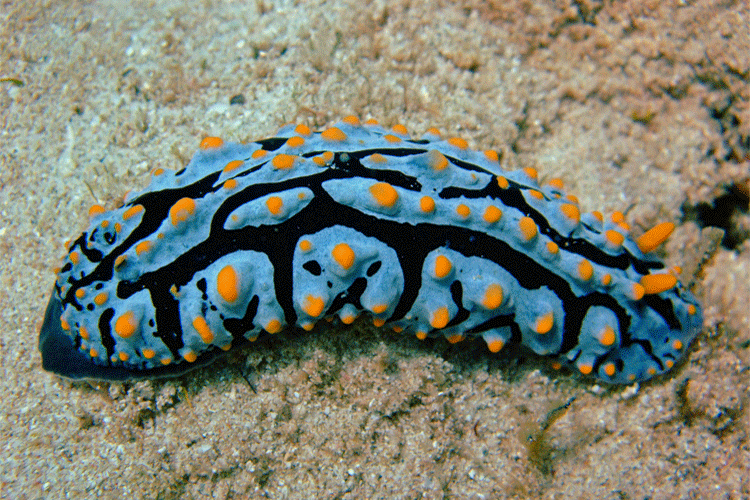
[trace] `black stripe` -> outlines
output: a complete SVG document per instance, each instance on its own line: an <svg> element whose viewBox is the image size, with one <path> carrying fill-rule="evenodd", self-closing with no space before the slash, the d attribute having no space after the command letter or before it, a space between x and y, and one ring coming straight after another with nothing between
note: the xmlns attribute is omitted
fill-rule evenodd
<svg viewBox="0 0 750 500"><path fill-rule="evenodd" d="M396 171L365 168L358 159L376 152L398 156L421 154L424 150L388 149L337 153L332 166L315 174L276 182L251 185L226 199L215 211L207 240L197 243L182 255L158 269L143 275L133 282L118 283L117 296L123 300L144 289L150 290L156 313L157 334L176 356L183 345L180 328L179 304L170 291L171 285L185 286L195 274L223 256L241 250L256 250L267 255L273 266L276 298L284 311L286 322L293 325L297 320L292 301L292 261L296 244L301 237L337 225L349 227L367 236L376 238L396 251L404 276L404 289L390 320L402 319L412 307L421 287L421 274L426 256L437 248L450 248L467 257L474 256L489 259L504 268L526 289L550 288L562 302L565 312L561 353L576 347L582 320L589 308L598 305L612 309L620 323L620 332L627 332L630 320L624 308L610 295L595 292L577 298L566 279L538 264L528 255L485 233L464 227L429 223L402 223L365 214L354 208L336 203L322 187L322 183L331 179L358 177L370 178L417 192L422 188L415 177ZM221 187L213 187L222 172L214 172L190 185L143 194L129 205L142 204L145 210L140 224L123 242L104 257L92 273L74 284L64 301L70 303L76 288L112 278L114 259L140 241L157 231L173 204L182 197L199 198ZM505 205L515 207L532 217L542 231L564 248L606 266L624 269L630 264L647 272L656 263L640 261L629 255L611 256L582 239L564 238L553 230L542 215L527 205L518 186L501 190L494 179L480 190L445 188L440 194L441 198L465 197L470 198L490 197L500 199ZM314 191L314 197L306 207L282 223L226 230L224 225L229 215L239 206L270 193L281 192L298 187L306 187ZM672 306L668 299L650 299L646 303L667 318ZM249 307L243 322L250 324L256 311ZM512 315L496 320L513 327ZM278 139L260 142L266 147L277 146ZM357 289L353 289L348 301L358 300ZM485 170L467 164L459 167L469 170ZM494 319L471 330L492 326ZM458 325L467 314L453 319ZM461 296L460 286L451 294ZM623 345L633 341L623 337ZM345 299L336 297L342 306Z"/></svg>
<svg viewBox="0 0 750 500"><path fill-rule="evenodd" d="M98 322L98 326L101 338L101 343L105 348L107 355L107 360L109 360L114 353L115 339L112 337L110 323L114 315L114 309L108 307L101 315Z"/></svg>

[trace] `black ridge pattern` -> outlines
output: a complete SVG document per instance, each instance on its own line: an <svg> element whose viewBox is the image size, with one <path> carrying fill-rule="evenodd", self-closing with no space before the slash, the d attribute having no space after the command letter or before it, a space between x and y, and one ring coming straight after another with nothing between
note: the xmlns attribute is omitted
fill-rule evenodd
<svg viewBox="0 0 750 500"><path fill-rule="evenodd" d="M526 254L516 250L504 241L468 228L436 223L403 223L379 218L335 202L321 186L326 180L356 177L370 178L409 190L419 191L421 186L417 179L398 171L365 168L359 160L373 153L395 156L415 155L427 151L395 148L336 153L331 167L312 175L247 186L224 201L215 212L207 239L192 246L187 252L157 270L145 273L134 281L121 281L117 287L117 297L124 299L148 288L155 306L157 334L177 359L183 346L178 301L170 291L171 286L184 287L195 274L223 256L241 250L255 250L267 255L273 266L276 297L284 312L286 323L293 325L297 319L292 302L292 262L295 246L301 237L337 225L351 228L367 236L376 238L395 250L404 274L404 289L390 320L402 319L415 302L421 286L421 273L426 256L437 248L449 248L464 255L486 258L503 267L527 290L549 287L559 298L565 310L561 354L577 345L579 331L586 312L593 306L609 307L617 316L625 345L634 342L626 336L630 320L627 311L611 296L596 291L577 298L566 279L538 264ZM81 309L74 291L93 282L112 279L114 260L138 242L156 232L176 201L184 197L198 199L221 187L215 185L222 172L212 172L192 185L142 194L129 205L143 205L145 210L139 226L107 255L86 247L86 234L82 235L71 247L79 247L88 260L100 263L89 275L69 280L71 285L61 302ZM642 261L625 252L613 257L581 238L569 238L554 231L544 216L526 203L517 184L501 190L494 177L487 185L477 190L449 187L439 193L440 198L493 198L518 209L533 219L541 231L566 250L603 265L623 269L631 265L642 274L661 266L659 262ZM313 191L314 197L305 208L281 223L228 230L223 227L230 213L245 203L266 195L305 186ZM366 287L366 278L359 278L329 306L327 313L335 312L347 302L361 308L359 299ZM645 303L665 319L671 328L680 329L671 300L648 296ZM243 318L223 322L236 338L252 327L258 301L257 295L251 301ZM501 326L511 326L514 339L520 339L520 331L512 315L501 315L471 329L467 333L478 333ZM451 285L451 295L459 310L448 326L460 324L470 315L462 306L462 286L458 280ZM109 355L113 352L114 340L108 330L112 312L109 308L100 318L100 330ZM268 151L280 148L287 138L274 138L258 142ZM485 172L480 168L453 158L448 159L463 169ZM321 152L310 152L303 156L313 156Z"/></svg>

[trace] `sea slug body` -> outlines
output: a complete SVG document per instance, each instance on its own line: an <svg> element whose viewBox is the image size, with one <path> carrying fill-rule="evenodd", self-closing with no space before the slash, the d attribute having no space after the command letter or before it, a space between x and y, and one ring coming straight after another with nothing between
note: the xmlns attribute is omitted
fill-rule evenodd
<svg viewBox="0 0 750 500"><path fill-rule="evenodd" d="M180 374L262 334L274 334L295 325L309 331L322 319L336 318L347 325L363 314L376 324L421 337L441 335L454 343L472 335L482 337L492 353L509 343L519 343L538 354L609 383L632 383L669 371L684 354L702 327L702 312L696 300L652 253L670 234L675 225L663 222L634 240L621 212L605 218L600 212L581 212L577 199L566 193L559 178L540 186L535 169L501 171L497 152L473 152L461 138L443 138L433 128L419 140L411 139L402 125L390 129L349 117L319 134L302 125L284 126L275 137L246 144L228 144L217 138L205 138L190 163L180 171L153 170L150 187L127 195L123 207L108 212L96 204L90 211L90 227L70 244L55 283L39 338L44 368L65 377L119 380Z"/></svg>

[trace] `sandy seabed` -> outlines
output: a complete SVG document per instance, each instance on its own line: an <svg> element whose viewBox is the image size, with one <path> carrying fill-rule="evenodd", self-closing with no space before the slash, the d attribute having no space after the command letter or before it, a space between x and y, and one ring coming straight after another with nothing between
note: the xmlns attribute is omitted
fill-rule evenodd
<svg viewBox="0 0 750 500"><path fill-rule="evenodd" d="M750 220L747 209L750 164L750 8L745 1L404 1L274 2L180 2L5 2L0 5L0 184L1 288L0 293L0 498L62 498L453 498L738 499L750 497L748 426L750 341ZM352 328L319 328L308 334L283 334L179 379L128 384L73 384L41 371L36 339L64 242L84 227L88 208L95 201L114 208L126 190L145 186L152 168L182 168L207 134L238 142L271 136L282 123L299 122L320 129L349 114L405 126L417 137L431 126L468 140L472 147L502 151L504 168L536 167L544 180L560 176L586 209L625 210L636 234L665 219L679 224L663 253L668 265L680 264L705 308L705 329L683 364L669 376L639 387L603 387L573 374L553 372L542 359L491 355L478 343L421 342L358 323ZM704 225L721 226L728 234L719 246Z"/></svg>

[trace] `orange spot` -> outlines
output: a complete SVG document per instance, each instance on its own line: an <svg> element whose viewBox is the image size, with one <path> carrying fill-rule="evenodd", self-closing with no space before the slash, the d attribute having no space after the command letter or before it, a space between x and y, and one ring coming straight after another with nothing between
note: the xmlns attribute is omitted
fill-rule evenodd
<svg viewBox="0 0 750 500"><path fill-rule="evenodd" d="M266 204L269 211L272 215L278 215L282 212L283 202L281 198L277 196L271 196L266 200Z"/></svg>
<svg viewBox="0 0 750 500"><path fill-rule="evenodd" d="M552 312L546 314L537 318L535 323L534 330L538 334L546 334L552 329L554 321L554 316Z"/></svg>
<svg viewBox="0 0 750 500"><path fill-rule="evenodd" d="M579 262L577 270L579 279L583 281L587 281L591 279L593 275L594 271L592 264L586 259L581 259L581 261Z"/></svg>
<svg viewBox="0 0 750 500"><path fill-rule="evenodd" d="M489 205L485 210L483 215L483 219L489 224L493 224L497 222L502 216L502 211L497 207L493 205Z"/></svg>
<svg viewBox="0 0 750 500"><path fill-rule="evenodd" d="M455 334L447 338L447 341L452 344L454 344L460 342L464 339L464 336L460 334Z"/></svg>
<svg viewBox="0 0 750 500"><path fill-rule="evenodd" d="M434 127L429 127L431 128L427 129L426 134L437 135L435 136L440 136L442 135L441 132L438 128Z"/></svg>
<svg viewBox="0 0 750 500"><path fill-rule="evenodd" d="M214 338L214 335L207 322L205 318L201 316L198 316L193 319L192 325L201 338L203 342L207 344L212 342Z"/></svg>
<svg viewBox="0 0 750 500"><path fill-rule="evenodd" d="M464 218L466 218L470 215L471 211L469 207L467 205L463 204L459 204L456 209L457 214Z"/></svg>
<svg viewBox="0 0 750 500"><path fill-rule="evenodd" d="M675 287L677 283L677 278L671 274L663 273L665 274L654 274L642 276L639 282L644 289L644 294L650 295L651 294L657 294L671 289Z"/></svg>
<svg viewBox="0 0 750 500"><path fill-rule="evenodd" d="M485 157L492 162L497 163L499 163L499 155L496 151L492 150L485 150L484 153Z"/></svg>
<svg viewBox="0 0 750 500"><path fill-rule="evenodd" d="M673 349L676 350L681 350L683 347L683 343L679 340L674 340L672 344Z"/></svg>
<svg viewBox="0 0 750 500"><path fill-rule="evenodd" d="M269 152L263 149L258 149L251 154L251 158L254 159L259 159L265 157L268 153Z"/></svg>
<svg viewBox="0 0 750 500"><path fill-rule="evenodd" d="M533 180L537 180L538 176L538 172L535 168L529 167L527 167L522 170L526 173L527 176Z"/></svg>
<svg viewBox="0 0 750 500"><path fill-rule="evenodd" d="M280 332L282 328L282 325L280 321L276 319L272 319L266 324L264 329L268 332L268 333L273 334Z"/></svg>
<svg viewBox="0 0 750 500"><path fill-rule="evenodd" d="M142 205L134 205L125 211L122 215L123 220L127 220L136 215L140 213L145 209Z"/></svg>
<svg viewBox="0 0 750 500"><path fill-rule="evenodd" d="M387 142L392 143L397 143L402 141L402 139L397 136L390 134L385 134L383 137Z"/></svg>
<svg viewBox="0 0 750 500"><path fill-rule="evenodd" d="M617 231L609 229L604 232L607 243L614 248L619 248L623 244L624 240L624 235Z"/></svg>
<svg viewBox="0 0 750 500"><path fill-rule="evenodd" d="M316 165L320 167L324 167L326 164L325 160L320 156L316 156L312 158L312 160Z"/></svg>
<svg viewBox="0 0 750 500"><path fill-rule="evenodd" d="M301 137L295 136L290 138L286 141L286 145L290 148L295 148L300 147L305 144L305 139Z"/></svg>
<svg viewBox="0 0 750 500"><path fill-rule="evenodd" d="M82 325L79 329L79 333L82 339L87 340L89 339L89 333L87 329L83 326Z"/></svg>
<svg viewBox="0 0 750 500"><path fill-rule="evenodd" d="M78 299L82 299L85 295L85 289L81 288L80 288L75 291L75 295Z"/></svg>
<svg viewBox="0 0 750 500"><path fill-rule="evenodd" d="M244 164L244 162L240 160L234 160L227 163L223 170L223 173L228 173L240 167Z"/></svg>
<svg viewBox="0 0 750 500"><path fill-rule="evenodd" d="M224 143L223 139L216 137L205 137L201 142L199 146L201 150L205 150L214 149L221 147Z"/></svg>
<svg viewBox="0 0 750 500"><path fill-rule="evenodd" d="M217 290L219 294L226 302L231 303L236 302L239 296L239 278L237 273L231 265L225 265L219 272L217 276Z"/></svg>
<svg viewBox="0 0 750 500"><path fill-rule="evenodd" d="M345 243L338 243L332 250L331 254L334 259L342 268L346 270L350 269L353 265L356 257L355 253L349 245Z"/></svg>
<svg viewBox="0 0 750 500"><path fill-rule="evenodd" d="M589 375L592 371L593 368L592 365L586 364L581 364L577 366L579 367L578 368L581 373L585 375Z"/></svg>
<svg viewBox="0 0 750 500"><path fill-rule="evenodd" d="M192 363L196 361L197 357L196 353L192 351L186 351L182 356L187 362Z"/></svg>
<svg viewBox="0 0 750 500"><path fill-rule="evenodd" d="M385 319L379 318L373 318L373 325L377 327L382 327L385 323Z"/></svg>
<svg viewBox="0 0 750 500"><path fill-rule="evenodd" d="M353 323L356 318L355 316L350 314L348 314L341 316L341 322L348 325Z"/></svg>
<svg viewBox="0 0 750 500"><path fill-rule="evenodd" d="M122 351L118 353L118 357L121 362L127 362L129 358L129 356L126 352L122 352Z"/></svg>
<svg viewBox="0 0 750 500"><path fill-rule="evenodd" d="M580 212L579 208L575 205L571 204L560 204L560 210L564 216L577 225L580 221Z"/></svg>
<svg viewBox="0 0 750 500"><path fill-rule="evenodd" d="M141 350L143 357L147 359L151 359L155 357L156 354L154 350L149 348L145 348Z"/></svg>
<svg viewBox="0 0 750 500"><path fill-rule="evenodd" d="M559 246L555 243L551 241L550 241L546 243L546 245L547 251L552 255L558 254L559 250Z"/></svg>
<svg viewBox="0 0 750 500"><path fill-rule="evenodd" d="M482 301L482 305L489 310L493 310L497 308L502 304L503 300L503 292L502 287L498 284L490 284L486 289Z"/></svg>
<svg viewBox="0 0 750 500"><path fill-rule="evenodd" d="M605 374L610 377L614 376L616 371L615 366L613 363L608 363L603 366L603 367Z"/></svg>
<svg viewBox="0 0 750 500"><path fill-rule="evenodd" d="M137 331L139 322L134 312L132 311L128 311L116 319L114 329L116 334L122 338L129 338Z"/></svg>
<svg viewBox="0 0 750 500"><path fill-rule="evenodd" d="M442 255L438 255L435 261L434 274L436 278L441 279L449 275L452 270L452 264L450 260L446 256Z"/></svg>
<svg viewBox="0 0 750 500"><path fill-rule="evenodd" d="M359 118L353 115L345 116L342 120L342 122L352 126L359 126L360 122Z"/></svg>
<svg viewBox="0 0 750 500"><path fill-rule="evenodd" d="M312 243L308 240L301 240L299 243L299 247L301 251L305 252L309 252L312 248Z"/></svg>
<svg viewBox="0 0 750 500"><path fill-rule="evenodd" d="M431 313L430 323L432 327L438 329L443 328L449 323L450 317L447 307L442 306Z"/></svg>
<svg viewBox="0 0 750 500"><path fill-rule="evenodd" d="M272 164L274 168L278 170L288 169L293 168L294 162L297 157L293 155L283 154L277 154L272 160Z"/></svg>
<svg viewBox="0 0 750 500"><path fill-rule="evenodd" d="M238 184L236 180L234 179L229 179L223 183L223 188L227 190L231 190L236 188Z"/></svg>
<svg viewBox="0 0 750 500"><path fill-rule="evenodd" d="M103 213L105 213L105 209L101 205L95 204L90 207L89 212L89 218L93 218Z"/></svg>
<svg viewBox="0 0 750 500"><path fill-rule="evenodd" d="M379 153L375 153L366 158L375 163L385 163L387 162L387 158L381 154Z"/></svg>
<svg viewBox="0 0 750 500"><path fill-rule="evenodd" d="M606 325L600 333L599 336L599 341L602 345L606 346L610 346L614 344L616 339L616 335L614 330L610 325Z"/></svg>
<svg viewBox="0 0 750 500"><path fill-rule="evenodd" d="M420 200L420 208L422 212L428 213L432 213L435 208L435 202L431 197L427 196L423 196Z"/></svg>
<svg viewBox="0 0 750 500"><path fill-rule="evenodd" d="M497 339L491 341L487 343L489 351L493 353L497 353L498 352L503 348L504 344L504 343L501 339Z"/></svg>
<svg viewBox="0 0 750 500"><path fill-rule="evenodd" d="M559 178L553 178L548 181L548 185L558 190L560 190L564 189L564 182Z"/></svg>
<svg viewBox="0 0 750 500"><path fill-rule="evenodd" d="M524 241L529 242L537 236L538 229L536 223L529 216L523 216L519 221L518 225L521 232L522 237Z"/></svg>
<svg viewBox="0 0 750 500"><path fill-rule="evenodd" d="M408 131L406 127L401 124L397 124L392 127L393 131L399 134L406 135L408 135Z"/></svg>
<svg viewBox="0 0 750 500"><path fill-rule="evenodd" d="M459 149L465 150L469 147L467 141L461 138L458 137L448 138L447 143Z"/></svg>
<svg viewBox="0 0 750 500"><path fill-rule="evenodd" d="M170 209L170 217L172 225L176 226L180 223L186 221L190 216L194 214L196 207L195 201L190 198L186 197L177 201Z"/></svg>
<svg viewBox="0 0 750 500"><path fill-rule="evenodd" d="M419 340L423 340L426 339L427 335L426 331L418 330L416 332L416 336Z"/></svg>
<svg viewBox="0 0 750 500"><path fill-rule="evenodd" d="M646 232L637 239L636 243L641 252L648 253L654 250L665 241L666 241L673 231L675 227L674 223L668 222L659 224Z"/></svg>
<svg viewBox="0 0 750 500"><path fill-rule="evenodd" d="M299 124L294 129L295 133L300 134L298 135L308 136L312 133L311 129L307 126L303 124Z"/></svg>
<svg viewBox="0 0 750 500"><path fill-rule="evenodd" d="M380 182L370 186L369 190L375 200L380 206L392 208L398 200L399 196L396 190L389 184L384 182Z"/></svg>
<svg viewBox="0 0 750 500"><path fill-rule="evenodd" d="M140 256L145 253L149 251L152 247L152 243L150 241L146 240L147 241L142 241L138 243L135 247L135 251L138 256Z"/></svg>
<svg viewBox="0 0 750 500"><path fill-rule="evenodd" d="M319 317L323 312L325 305L323 298L319 296L307 295L302 309L305 313L314 318Z"/></svg>
<svg viewBox="0 0 750 500"><path fill-rule="evenodd" d="M435 171L441 171L448 167L449 163L446 157L442 153L438 151L433 149L428 151L427 156L427 162L430 167Z"/></svg>
<svg viewBox="0 0 750 500"><path fill-rule="evenodd" d="M529 195L536 199L540 200L544 199L544 195L539 191L534 189L529 189L531 190L528 190Z"/></svg>
<svg viewBox="0 0 750 500"><path fill-rule="evenodd" d="M387 309L388 308L388 304L378 304L371 307L371 311L376 314L380 314L384 313Z"/></svg>
<svg viewBox="0 0 750 500"><path fill-rule="evenodd" d="M507 189L509 186L509 182L506 178L502 176L498 176L497 178L497 182L498 186L502 189Z"/></svg>
<svg viewBox="0 0 750 500"><path fill-rule="evenodd" d="M345 133L340 130L340 129L335 127L331 127L321 133L321 137L326 141L339 142L345 141L347 137Z"/></svg>

